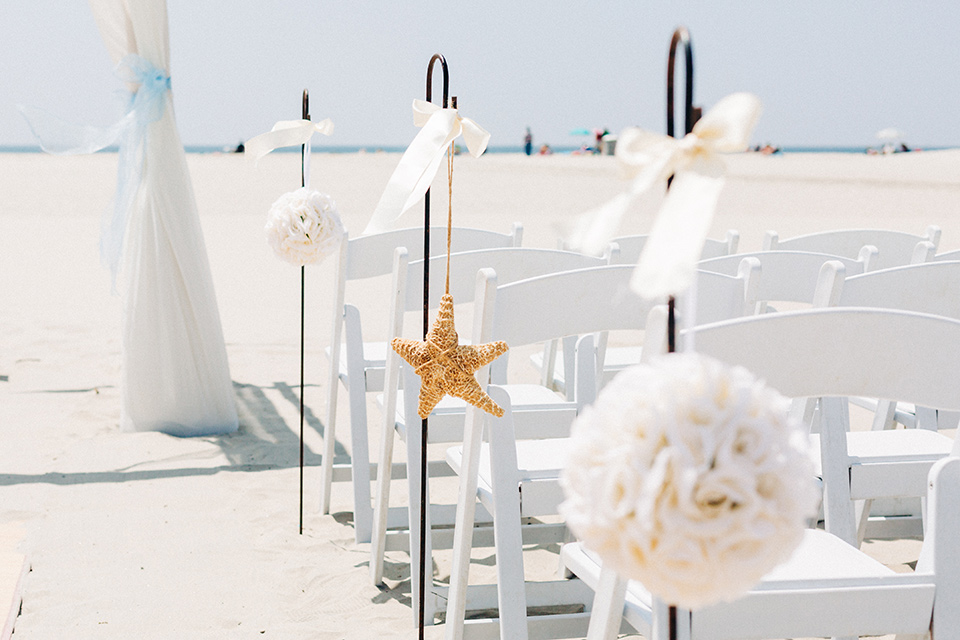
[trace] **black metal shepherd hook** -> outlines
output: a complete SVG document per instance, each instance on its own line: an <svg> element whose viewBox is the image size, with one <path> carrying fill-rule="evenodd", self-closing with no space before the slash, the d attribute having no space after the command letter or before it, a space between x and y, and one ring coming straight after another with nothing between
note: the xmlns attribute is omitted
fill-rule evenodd
<svg viewBox="0 0 960 640"><path fill-rule="evenodd" d="M419 571L418 634L419 639L423 640L425 628L425 585L427 577L426 537L430 533L426 530L427 522L427 483L428 479L427 464L428 419L423 417L421 430L420 507ZM428 188L424 197L423 319L423 337L425 341L429 329L430 285L429 269L430 257L430 192ZM445 108L451 105L449 94L449 72L445 58L439 53L432 55L427 69L425 100L432 103L433 85L433 72L435 63L440 62L443 77L441 106Z"/></svg>
<svg viewBox="0 0 960 640"><path fill-rule="evenodd" d="M675 138L674 114L674 101L675 87L674 83L676 54L678 45L683 43L685 54L685 84L684 135L691 132L696 122L701 117L702 109L693 106L693 83L694 73L692 49L688 30L682 26L676 29L671 39L668 59L667 82L667 135ZM669 296L668 301L667 335L668 341L668 353L674 353L676 349L676 315L675 311L676 303L675 296ZM669 640L677 640L677 620L678 612L676 606L670 605L668 609L668 630ZM672 181L672 176L668 179L667 186L668 190Z"/></svg>
<svg viewBox="0 0 960 640"><path fill-rule="evenodd" d="M304 480L304 348L305 326L305 266L301 266L301 295L300 370L300 399L299 404L300 416L299 487L299 534L302 535L303 527L303 502ZM306 143L301 148L301 186L305 187L307 183L306 168ZM309 95L308 90L304 88L302 96L302 119L309 120Z"/></svg>

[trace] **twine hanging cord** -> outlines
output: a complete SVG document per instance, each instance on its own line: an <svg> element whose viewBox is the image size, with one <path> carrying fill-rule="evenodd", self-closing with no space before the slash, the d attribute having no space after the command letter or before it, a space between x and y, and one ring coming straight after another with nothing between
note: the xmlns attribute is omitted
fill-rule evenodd
<svg viewBox="0 0 960 640"><path fill-rule="evenodd" d="M452 223L452 190L453 168L454 144L452 143L448 146L447 155L448 185L448 209L447 242L446 276L445 285L445 294L449 294L450 265L451 251Z"/></svg>

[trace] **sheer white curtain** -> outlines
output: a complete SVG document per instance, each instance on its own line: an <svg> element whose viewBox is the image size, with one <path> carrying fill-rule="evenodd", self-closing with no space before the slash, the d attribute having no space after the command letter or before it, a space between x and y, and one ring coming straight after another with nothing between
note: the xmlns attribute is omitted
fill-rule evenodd
<svg viewBox="0 0 960 640"><path fill-rule="evenodd" d="M141 183L128 218L118 285L124 300L121 388L122 399L121 428L127 431L160 431L184 437L234 432L239 425L215 293L186 160L175 121L171 91L165 92L163 116L148 125ZM101 34L115 62L135 53L169 75L169 45L166 0L89 0Z"/></svg>

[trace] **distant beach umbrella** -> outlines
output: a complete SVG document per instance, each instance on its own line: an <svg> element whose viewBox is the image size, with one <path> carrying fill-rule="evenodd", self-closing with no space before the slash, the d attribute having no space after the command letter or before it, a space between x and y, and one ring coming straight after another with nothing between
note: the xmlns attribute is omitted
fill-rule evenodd
<svg viewBox="0 0 960 640"><path fill-rule="evenodd" d="M895 128L885 128L880 130L876 135L879 140L887 140L894 141L903 139L905 137L903 132Z"/></svg>

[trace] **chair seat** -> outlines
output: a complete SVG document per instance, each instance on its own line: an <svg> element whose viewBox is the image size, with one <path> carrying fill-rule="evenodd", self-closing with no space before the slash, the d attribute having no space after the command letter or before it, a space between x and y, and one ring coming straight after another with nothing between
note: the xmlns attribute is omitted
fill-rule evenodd
<svg viewBox="0 0 960 640"><path fill-rule="evenodd" d="M743 637L742 621L749 618L756 627L756 637L768 637L764 633L793 625L797 633L835 629L849 621L851 628L869 627L871 617L882 618L884 609L898 610L903 619L893 624L906 630L924 628L924 608L931 606L934 590L931 576L920 574L899 574L836 537L821 530L805 530L802 542L789 559L769 572L747 595L732 602L714 605L695 612L693 616L693 638L720 638ZM578 542L562 547L563 564L594 589L599 585L600 563L596 555ZM642 633L649 631L652 597L644 586L636 581L629 581L626 599L625 619ZM903 607L892 606L894 601L906 597L916 600L916 617L902 616ZM883 590L882 581L891 579L914 587L909 591L898 589ZM798 606L798 597L807 598L808 611ZM738 625L740 635L729 635ZM878 621L879 625L887 624L889 620Z"/></svg>
<svg viewBox="0 0 960 640"><path fill-rule="evenodd" d="M557 506L563 499L562 491L557 481L565 462L570 443L569 438L551 438L534 440L518 440L516 444L518 480L521 496L528 499L521 499L521 507L522 515L532 517L555 512ZM478 476L478 494L482 502L488 509L492 507L492 473L489 443L482 443ZM447 463L459 475L462 466L463 450L462 445L449 448L446 454Z"/></svg>
<svg viewBox="0 0 960 640"><path fill-rule="evenodd" d="M641 346L625 346L623 347L609 347L605 350L602 383L606 384L620 371L640 362L642 350ZM565 386L565 377L563 357L559 353L555 359L553 380L558 389L563 390ZM543 364L543 353L539 352L531 355L530 360L533 366L538 370L542 370Z"/></svg>
<svg viewBox="0 0 960 640"><path fill-rule="evenodd" d="M367 391L380 391L383 387L386 354L388 346L386 342L363 342L363 356ZM345 380L349 379L346 349L341 349L338 367L340 380ZM329 360L330 348L326 347L324 352Z"/></svg>
<svg viewBox="0 0 960 640"><path fill-rule="evenodd" d="M925 495L929 470L933 464L951 453L954 440L938 432L922 429L897 429L881 431L855 431L847 434L847 447L851 465L850 474L850 497L855 500L884 497L895 498ZM815 433L811 437L813 451L819 451L819 436ZM816 459L817 474L820 474L820 460Z"/></svg>

